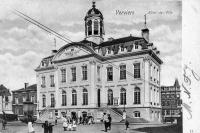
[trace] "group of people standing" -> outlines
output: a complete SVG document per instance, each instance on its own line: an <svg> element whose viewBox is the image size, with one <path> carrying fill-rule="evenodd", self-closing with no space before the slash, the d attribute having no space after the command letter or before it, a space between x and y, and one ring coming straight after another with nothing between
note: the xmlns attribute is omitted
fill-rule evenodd
<svg viewBox="0 0 200 133"><path fill-rule="evenodd" d="M110 115L111 114L108 114L104 113L102 120L104 124L105 128L105 132L107 132L107 130L111 130L111 125L112 119Z"/></svg>
<svg viewBox="0 0 200 133"><path fill-rule="evenodd" d="M76 131L76 129L77 125L75 120L73 119L67 119L65 118L63 122L63 127L64 131Z"/></svg>
<svg viewBox="0 0 200 133"><path fill-rule="evenodd" d="M44 125L43 123L42 126L44 129L44 133L53 133L53 126L55 126L51 123L48 123L48 121L45 121Z"/></svg>
<svg viewBox="0 0 200 133"><path fill-rule="evenodd" d="M94 124L94 118L91 116L86 116L82 118L80 115L78 123L79 124L87 125L88 123L88 125L93 124Z"/></svg>

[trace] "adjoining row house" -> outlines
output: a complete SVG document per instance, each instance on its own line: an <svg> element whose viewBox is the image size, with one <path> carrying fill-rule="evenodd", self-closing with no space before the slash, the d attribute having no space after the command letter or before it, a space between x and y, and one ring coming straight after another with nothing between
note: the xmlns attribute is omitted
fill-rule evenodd
<svg viewBox="0 0 200 133"><path fill-rule="evenodd" d="M99 121L102 117L103 112L107 112L111 114L113 121L120 121L122 118L122 111L126 112L127 117L151 122L152 121L161 121L160 73L162 61L159 56L159 51L157 51L153 44L149 42L149 30L146 26L141 32L141 37L129 36L115 39L110 37L108 41L104 41L104 23L102 14L96 7L94 2L92 8L87 13L84 19L85 21L85 39L79 42L70 43L63 46L57 51L54 50L51 56L43 58L39 66L35 69L37 80L37 93L39 104L40 117L37 119L43 119L59 117L64 115L68 115L74 117L84 117L88 115L93 116L95 121Z"/></svg>
<svg viewBox="0 0 200 133"><path fill-rule="evenodd" d="M12 91L12 99L13 97L12 101L13 101L12 105L12 109L15 115L16 114L17 114L19 119L24 116L23 105L23 103L28 99L26 98L30 98L30 101L33 102L34 106L33 109L33 113L35 116L36 118L37 112L36 114L37 110L37 85L35 84L29 86L28 83L25 83L25 84L24 88L23 88L16 90Z"/></svg>
<svg viewBox="0 0 200 133"><path fill-rule="evenodd" d="M3 114L2 110L3 111L7 114L13 114L12 109L12 97L9 89L5 87L5 86L1 84L0 87L0 114Z"/></svg>
<svg viewBox="0 0 200 133"><path fill-rule="evenodd" d="M162 108L162 112L163 122L176 122L178 118L182 117L181 116L182 109L181 104L181 93L180 86L178 80L179 79L176 79L174 85L172 86L161 86L161 98Z"/></svg>

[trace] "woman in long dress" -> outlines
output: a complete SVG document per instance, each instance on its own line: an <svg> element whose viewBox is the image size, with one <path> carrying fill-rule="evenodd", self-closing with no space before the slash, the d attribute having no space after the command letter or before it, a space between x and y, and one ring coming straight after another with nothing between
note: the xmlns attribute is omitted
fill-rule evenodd
<svg viewBox="0 0 200 133"><path fill-rule="evenodd" d="M35 133L31 120L30 122L29 120L28 125L28 133Z"/></svg>

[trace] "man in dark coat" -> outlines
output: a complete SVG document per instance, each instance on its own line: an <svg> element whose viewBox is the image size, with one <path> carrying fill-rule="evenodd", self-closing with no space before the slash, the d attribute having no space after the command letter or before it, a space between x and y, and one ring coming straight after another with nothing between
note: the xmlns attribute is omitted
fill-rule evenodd
<svg viewBox="0 0 200 133"><path fill-rule="evenodd" d="M127 119L125 120L126 130L129 128L129 121Z"/></svg>
<svg viewBox="0 0 200 133"><path fill-rule="evenodd" d="M53 128L54 124L53 126L50 122L48 128L49 129L49 133L53 133Z"/></svg>
<svg viewBox="0 0 200 133"><path fill-rule="evenodd" d="M49 128L48 121L45 121L44 125L43 123L42 126L44 129L44 133L49 133Z"/></svg>
<svg viewBox="0 0 200 133"><path fill-rule="evenodd" d="M112 119L109 113L108 115L108 121L109 119L108 125L110 131L111 129L111 123Z"/></svg>

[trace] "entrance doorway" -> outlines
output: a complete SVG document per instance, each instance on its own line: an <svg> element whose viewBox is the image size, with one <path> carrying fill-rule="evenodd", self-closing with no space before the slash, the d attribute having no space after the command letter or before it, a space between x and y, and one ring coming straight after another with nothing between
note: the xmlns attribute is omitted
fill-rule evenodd
<svg viewBox="0 0 200 133"><path fill-rule="evenodd" d="M72 120L76 120L76 112L71 112L71 116Z"/></svg>
<svg viewBox="0 0 200 133"><path fill-rule="evenodd" d="M87 112L83 111L85 112L82 112L82 117L84 117L82 118L87 117Z"/></svg>
<svg viewBox="0 0 200 133"><path fill-rule="evenodd" d="M98 89L97 92L97 102L99 108L101 103L100 94L100 89Z"/></svg>

